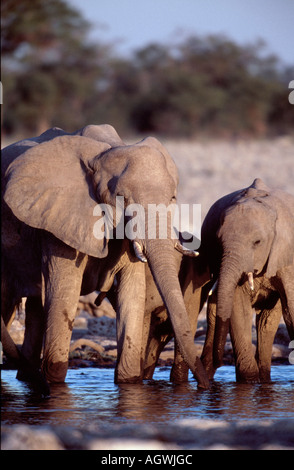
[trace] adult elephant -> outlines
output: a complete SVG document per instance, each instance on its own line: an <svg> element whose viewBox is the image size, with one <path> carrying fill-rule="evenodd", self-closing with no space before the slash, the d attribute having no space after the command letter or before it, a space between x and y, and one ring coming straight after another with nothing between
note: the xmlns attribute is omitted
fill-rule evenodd
<svg viewBox="0 0 294 470"><path fill-rule="evenodd" d="M208 212L202 227L202 248L205 252L217 286L210 302L208 313L208 333L202 358L210 378L222 361L224 346L229 327L236 361L236 376L238 381L252 382L257 381L265 382L270 380L271 357L272 344L282 313L291 339L294 339L294 196L280 190L268 188L260 179L256 179L250 187L230 194L217 201ZM257 349L255 358L252 349L252 308L255 308L257 315ZM213 296L217 296L214 303Z"/></svg>
<svg viewBox="0 0 294 470"><path fill-rule="evenodd" d="M159 141L151 137L133 145L125 145L111 126L90 126L70 136L60 129L52 129L38 138L19 143L4 150L3 162L5 178L2 186L4 191L3 226L3 318L7 324L16 303L23 296L28 298L26 330L23 352L33 363L39 359L43 335L35 332L45 331L45 335L42 367L48 382L64 382L68 365L68 354L71 332L79 296L97 290L108 290L116 274L118 281L117 332L118 346L118 358L115 376L116 383L142 381L142 357L144 348L143 327L145 299L145 263L147 259L155 281L167 307L182 355L192 371L200 386L207 387L208 381L200 360L197 356L173 257L175 241L172 237L171 227L167 227L167 237L160 238L156 230L157 215L151 219L148 212L149 204L168 206L175 203L178 177L174 162ZM140 212L141 219L136 219L139 227L136 238L130 241L122 221L126 220L130 234L135 234L131 208ZM148 231L157 235L152 239L148 238ZM112 216L113 225L106 222ZM146 225L139 224L145 218Z"/></svg>

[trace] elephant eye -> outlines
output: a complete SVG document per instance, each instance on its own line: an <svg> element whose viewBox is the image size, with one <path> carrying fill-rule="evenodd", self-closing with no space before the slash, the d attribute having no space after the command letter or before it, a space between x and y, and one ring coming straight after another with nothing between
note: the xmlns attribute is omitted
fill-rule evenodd
<svg viewBox="0 0 294 470"><path fill-rule="evenodd" d="M262 240L256 240L255 242L254 240L253 246L255 247L259 245L260 245L261 241Z"/></svg>

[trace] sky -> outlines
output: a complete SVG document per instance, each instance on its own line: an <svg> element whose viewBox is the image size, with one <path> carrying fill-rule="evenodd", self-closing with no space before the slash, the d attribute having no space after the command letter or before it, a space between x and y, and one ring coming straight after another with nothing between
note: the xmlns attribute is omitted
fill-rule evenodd
<svg viewBox="0 0 294 470"><path fill-rule="evenodd" d="M114 43L115 49L119 54L128 55L133 51L152 42L158 42L166 44L172 44L182 40L189 35L223 34L241 45L251 44L262 38L268 44L265 53L273 53L285 64L294 64L294 0L67 0L67 3L81 11L83 15L93 26L90 38L109 43Z"/></svg>

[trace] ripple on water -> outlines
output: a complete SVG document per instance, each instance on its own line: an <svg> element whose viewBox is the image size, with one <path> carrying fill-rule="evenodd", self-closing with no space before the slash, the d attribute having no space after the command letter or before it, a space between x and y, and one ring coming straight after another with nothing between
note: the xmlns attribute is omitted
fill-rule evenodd
<svg viewBox="0 0 294 470"><path fill-rule="evenodd" d="M174 385L169 382L169 368L157 368L153 381L142 384L132 384L114 385L114 371L110 369L99 369L93 368L69 370L65 384L51 386L51 397L47 399L40 398L25 384L15 379L16 371L2 371L1 418L3 424L44 424L81 426L90 424L113 424L131 420L153 423L173 421L177 419L219 419L228 421L294 418L293 404L294 400L294 366L272 366L272 384L236 384L234 366L224 366L217 371L214 382L209 390L198 390L192 375L188 383L180 385Z"/></svg>

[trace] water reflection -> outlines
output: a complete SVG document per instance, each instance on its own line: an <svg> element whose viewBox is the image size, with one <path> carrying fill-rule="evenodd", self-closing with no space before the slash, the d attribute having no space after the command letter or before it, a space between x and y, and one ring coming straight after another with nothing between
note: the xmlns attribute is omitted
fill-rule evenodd
<svg viewBox="0 0 294 470"><path fill-rule="evenodd" d="M125 421L139 421L152 423L173 421L177 419L193 418L220 419L231 421L238 419L294 418L294 366L275 366L272 373L273 383L264 385L235 384L234 367L224 367L220 369L210 390L200 391L193 379L186 384L174 385L169 382L169 370L157 370L153 381L138 385L134 384L114 385L113 380L113 370L95 369L69 370L66 384L55 385L51 387L51 397L47 399L40 398L25 384L15 379L15 371L2 371L1 415L2 423L13 424L17 423L65 425L80 427L84 425L101 425L108 423L121 423Z"/></svg>

